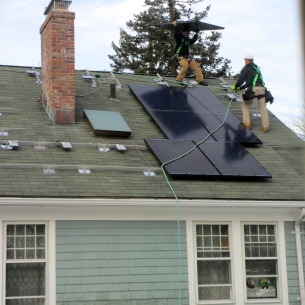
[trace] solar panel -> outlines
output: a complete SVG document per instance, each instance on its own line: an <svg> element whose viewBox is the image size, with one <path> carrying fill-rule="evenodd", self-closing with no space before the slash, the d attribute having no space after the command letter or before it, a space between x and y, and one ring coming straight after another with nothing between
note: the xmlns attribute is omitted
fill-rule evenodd
<svg viewBox="0 0 305 305"><path fill-rule="evenodd" d="M217 131L213 133L213 137L218 141L236 142L245 143L249 143L262 144L262 143L253 132L248 129L234 114L230 113L225 117L225 114L203 113L195 113L195 115L210 133L218 128L225 118L225 121L222 127Z"/></svg>
<svg viewBox="0 0 305 305"><path fill-rule="evenodd" d="M182 32L185 26L186 27L187 25L187 29L190 31L195 31L195 33L198 29L201 30L217 30L224 29L224 27L219 26L206 23L196 20L192 20L188 21L177 21L177 27L179 32ZM159 27L164 29L173 30L174 28L172 22L162 22L164 23L160 23L150 24L150 26L154 26Z"/></svg>
<svg viewBox="0 0 305 305"><path fill-rule="evenodd" d="M178 98L170 88L166 87L152 86L144 85L140 85L128 84L129 87L139 100L145 108L147 110L153 109L160 110L172 110L189 111L181 102L181 98Z"/></svg>
<svg viewBox="0 0 305 305"><path fill-rule="evenodd" d="M240 143L234 142L205 142L198 146L200 149L223 176L235 176L250 177L254 177L273 178L266 170Z"/></svg>
<svg viewBox="0 0 305 305"><path fill-rule="evenodd" d="M181 103L187 107L187 110L194 113L199 112L210 112L208 108L201 102L193 96L184 88L175 87L174 89L173 87L173 91L178 98L180 99Z"/></svg>
<svg viewBox="0 0 305 305"><path fill-rule="evenodd" d="M172 162L164 166L165 169L169 175L174 175L179 176L183 175L198 176L220 176L219 172L215 168L210 162L197 147L195 150L178 160ZM189 140L176 141L163 139L145 139L145 141L152 150L160 162L162 164L166 162L176 158L188 152L194 148L195 144L193 141Z"/></svg>
<svg viewBox="0 0 305 305"><path fill-rule="evenodd" d="M170 139L184 139L203 140L210 134L191 112L164 111L150 110L148 112L167 137ZM211 136L209 139L212 141L216 140Z"/></svg>
<svg viewBox="0 0 305 305"><path fill-rule="evenodd" d="M198 100L209 112L214 113L226 113L227 111L227 107L207 88L185 88L188 94L189 94L194 98Z"/></svg>

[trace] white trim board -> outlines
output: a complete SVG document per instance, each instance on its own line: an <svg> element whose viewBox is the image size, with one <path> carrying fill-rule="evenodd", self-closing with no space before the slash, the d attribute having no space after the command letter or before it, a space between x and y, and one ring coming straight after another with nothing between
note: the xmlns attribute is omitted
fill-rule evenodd
<svg viewBox="0 0 305 305"><path fill-rule="evenodd" d="M47 221L52 220L141 220L177 220L177 206L129 206L122 207L118 205L110 206L90 206L85 205L79 206L58 206L30 205L25 204L21 205L0 205L0 220L11 221L24 221L43 220ZM189 220L196 221L232 221L236 220L253 221L295 221L299 216L301 212L301 208L276 208L246 207L242 208L230 207L220 208L204 207L180 206L180 220L185 221Z"/></svg>
<svg viewBox="0 0 305 305"><path fill-rule="evenodd" d="M177 206L177 203L175 199L114 199L109 198L93 199L88 198L83 199L65 198L15 198L11 197L9 198L0 198L0 206L10 205L51 206L108 206L161 206ZM256 200L258 201L232 200L190 200L180 199L179 203L181 207L212 207L216 208L231 207L246 207L250 208L252 207L259 208L257 207L268 208L300 208L305 207L305 201L264 201Z"/></svg>

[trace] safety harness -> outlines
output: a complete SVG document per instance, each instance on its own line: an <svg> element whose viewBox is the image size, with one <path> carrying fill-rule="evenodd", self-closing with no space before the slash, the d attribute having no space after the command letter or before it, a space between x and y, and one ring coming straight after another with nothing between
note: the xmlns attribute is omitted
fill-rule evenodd
<svg viewBox="0 0 305 305"><path fill-rule="evenodd" d="M184 37L182 37L181 43L176 52L176 53L178 56L184 44ZM187 39L187 45L190 53L190 45L188 40Z"/></svg>
<svg viewBox="0 0 305 305"><path fill-rule="evenodd" d="M252 68L254 68L256 72L256 74L253 81L252 86L252 88L256 86L256 83L259 76L262 82L263 87L265 87L265 84L260 70L259 67L252 66Z"/></svg>

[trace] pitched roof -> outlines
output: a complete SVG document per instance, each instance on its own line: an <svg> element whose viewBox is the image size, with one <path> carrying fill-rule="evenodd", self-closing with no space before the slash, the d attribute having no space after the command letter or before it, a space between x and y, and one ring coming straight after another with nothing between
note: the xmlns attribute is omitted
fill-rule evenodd
<svg viewBox="0 0 305 305"><path fill-rule="evenodd" d="M18 140L20 147L15 150L0 149L0 196L31 197L146 198L174 198L161 171L156 171L156 177L146 177L141 170L129 171L129 167L160 167L160 163L144 142L144 138L166 139L164 135L129 89L127 84L143 84L158 86L154 81L155 76L149 76L126 74L115 74L123 88L116 91L117 100L110 99L110 83L103 83L101 88L93 88L82 77L83 71L76 71L76 122L75 126L53 125L41 103L41 86L35 83L35 77L29 76L26 71L30 67L0 66L0 106L2 114L0 128L8 132L8 136L0 136L1 143L5 143L9 140ZM261 132L261 121L259 117L252 117L252 130L264 144L246 148L272 175L272 179L251 180L225 179L179 179L168 177L179 199L288 200L304 200L304 142L269 111L270 130L267 134ZM120 112L132 131L130 138L95 136L83 115L83 109ZM209 79L210 89L222 101L228 106L228 101L218 79ZM113 148L107 153L103 153L98 150L104 144L125 144L128 150L123 153ZM67 165L84 165L95 166L89 175L81 175L76 168L67 169ZM66 168L55 168L55 174L46 174L42 172L43 164L62 165ZM234 102L229 109L242 120L241 104ZM69 151L57 146L57 141L63 141L72 143L73 148ZM32 147L43 141L47 141L46 150L36 150ZM101 79L109 77L109 72L94 72L101 75ZM170 84L174 86L174 78L166 77ZM252 110L258 111L256 100ZM103 167L112 166L111 170ZM233 84L234 80L226 80Z"/></svg>

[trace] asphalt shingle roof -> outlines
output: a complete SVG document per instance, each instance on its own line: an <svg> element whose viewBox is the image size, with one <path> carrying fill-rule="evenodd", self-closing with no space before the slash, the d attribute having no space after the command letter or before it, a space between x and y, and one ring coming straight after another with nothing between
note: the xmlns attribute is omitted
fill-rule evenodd
<svg viewBox="0 0 305 305"><path fill-rule="evenodd" d="M2 164L30 164L81 165L139 167L160 167L159 162L151 151L145 145L144 138L166 138L129 89L127 83L157 85L154 81L155 76L146 76L126 74L115 74L123 88L116 92L117 100L110 99L110 83L102 84L101 89L92 94L88 95L97 89L90 86L88 81L83 80L84 71L76 71L76 125L53 125L41 103L41 85L35 84L36 78L27 74L28 67L0 66L0 107L3 114L0 118L0 127L9 132L9 136L0 136L1 143L11 140L19 140L20 148L16 150L0 150L0 196L51 197L150 198L174 198L162 174L159 170L154 177L147 177L140 171L92 169L92 173L88 175L80 175L76 169L57 169L54 175L44 174L41 167L34 166L29 168L15 167L10 168ZM252 116L252 130L264 144L246 148L262 165L273 175L272 179L253 180L227 179L169 179L178 197L182 199L221 199L254 200L304 200L304 142L271 113L269 111L270 131L264 135L261 130L261 118ZM120 112L132 131L131 138L122 138L95 136L83 116L83 109L90 109ZM226 92L220 87L218 79L209 79L210 89L227 105L229 101L225 96ZM96 143L122 144L127 145L127 151L122 153L113 148L109 153L102 153L97 149L103 145ZM73 147L70 152L51 144L57 141L71 142ZM233 102L230 109L238 118L242 120L241 104ZM44 150L34 150L34 142L53 142ZM109 72L94 72L101 75L101 79L111 76ZM173 77L167 77L171 85L175 85ZM258 111L256 100L253 105L253 110ZM7 112L5 108L16 108ZM227 81L233 84L233 80Z"/></svg>

